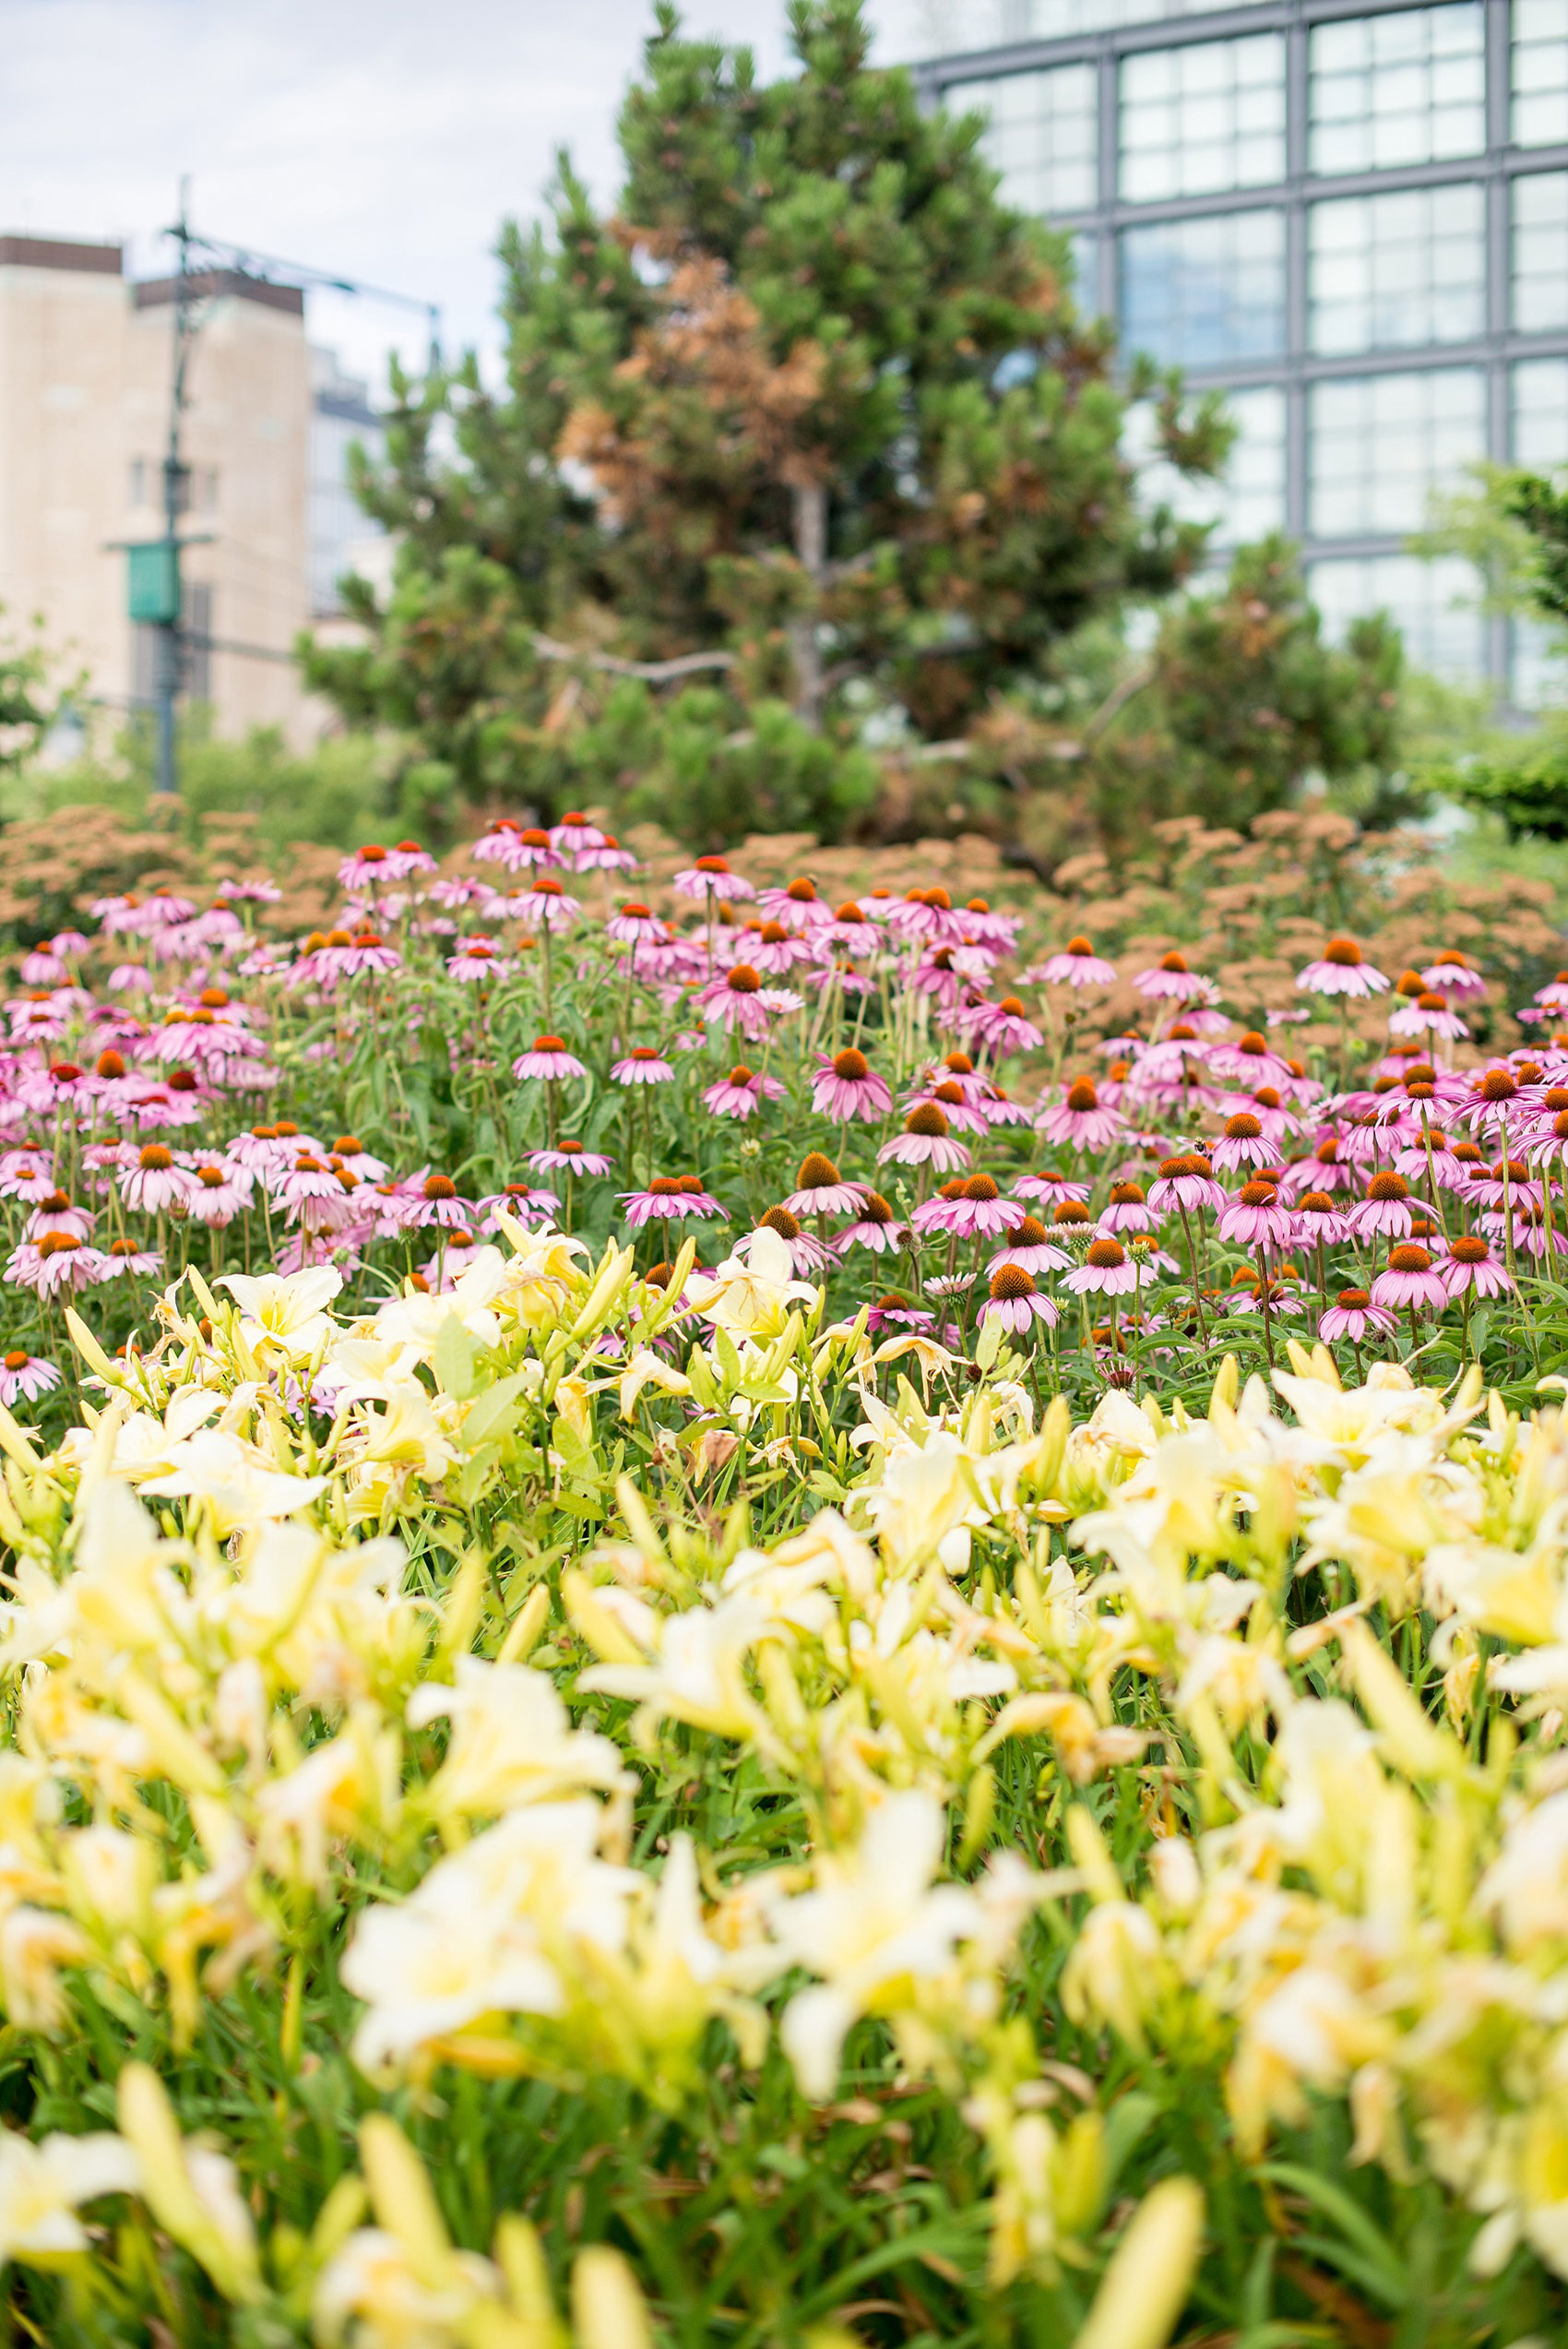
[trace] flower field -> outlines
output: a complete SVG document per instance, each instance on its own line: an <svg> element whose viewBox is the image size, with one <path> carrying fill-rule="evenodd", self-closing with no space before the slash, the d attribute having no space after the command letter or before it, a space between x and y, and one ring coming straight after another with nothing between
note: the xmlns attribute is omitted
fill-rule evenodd
<svg viewBox="0 0 1568 2349"><path fill-rule="evenodd" d="M770 2349L784 2343L1404 2347L1554 2342L1568 2322L1568 979L1538 896L1473 902L1304 818L1237 841L1167 826L1155 878L997 876L989 900L919 876L851 887L719 857L647 868L585 817L540 830L505 820L442 867L410 842L347 858L318 927L301 930L270 877L106 894L20 957L0 1075L0 1195L5 1201L0 1782L0 2293L17 2341Z"/></svg>

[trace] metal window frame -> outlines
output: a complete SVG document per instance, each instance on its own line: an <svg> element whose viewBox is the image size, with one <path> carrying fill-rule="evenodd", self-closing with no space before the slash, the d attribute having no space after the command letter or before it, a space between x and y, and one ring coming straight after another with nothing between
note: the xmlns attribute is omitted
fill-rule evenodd
<svg viewBox="0 0 1568 2349"><path fill-rule="evenodd" d="M1515 178L1568 169L1568 144L1527 148L1511 144L1511 0L1481 0L1484 146L1472 156L1387 169L1328 174L1308 169L1309 42L1316 25L1442 5L1442 0L1241 0L1243 4L1063 36L1011 41L929 61L914 68L923 97L933 105L962 82L1088 62L1096 67L1097 134L1096 203L1092 210L1061 215L1051 225L1095 243L1095 308L1113 318L1119 310L1119 235L1123 229L1262 209L1285 214L1285 349L1277 358L1184 370L1194 388L1227 389L1277 384L1286 393L1285 526L1307 561L1404 554L1406 538L1372 532L1352 538L1316 538L1308 530L1308 433L1310 388L1320 380L1457 367L1479 368L1485 377L1485 457L1503 464L1511 458L1511 367L1523 358L1568 356L1568 330L1525 335L1511 327L1511 188ZM1479 185L1484 192L1485 325L1482 334L1458 342L1318 355L1309 350L1307 209L1314 201L1454 185ZM1220 194L1129 203L1118 192L1120 64L1130 55L1268 32L1285 34L1286 130L1284 179ZM1485 665L1491 680L1505 691L1512 663L1511 630L1505 618L1488 622Z"/></svg>

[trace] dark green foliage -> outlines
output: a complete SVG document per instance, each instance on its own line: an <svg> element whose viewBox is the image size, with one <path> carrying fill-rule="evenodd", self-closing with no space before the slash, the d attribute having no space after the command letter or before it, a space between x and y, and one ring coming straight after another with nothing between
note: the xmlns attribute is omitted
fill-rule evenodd
<svg viewBox="0 0 1568 2349"><path fill-rule="evenodd" d="M399 380L386 467L360 473L362 500L401 540L397 578L386 605L357 589L362 647L306 647L307 674L355 725L396 727L415 762L469 799L555 812L579 799L660 819L703 847L760 827L816 826L830 837L862 820L878 790L862 738L872 718L928 741L965 737L999 695L1044 673L1064 637L1137 594L1166 593L1194 570L1206 533L1141 511L1120 442L1128 397L1154 394L1160 447L1189 471L1221 462L1230 433L1213 398L1184 406L1178 386L1142 370L1125 388L1112 381L1108 337L1075 310L1065 241L1002 205L979 146L980 118L923 114L910 77L867 68L868 37L855 0L803 0L790 12L799 75L758 88L747 52L683 37L665 6L620 122L626 176L616 213L601 220L563 158L547 230L504 233L505 381L487 389L472 362L418 388Z"/></svg>
<svg viewBox="0 0 1568 2349"><path fill-rule="evenodd" d="M1189 592L1170 605L1143 670L1123 680L1126 694L1101 729L1090 719L1066 781L1049 785L1044 759L1029 772L1038 788L1026 829L1038 853L1085 843L1064 822L1090 823L1113 853L1135 852L1150 821L1183 815L1238 829L1286 803L1308 774L1331 781L1392 769L1396 757L1403 657L1398 633L1383 614L1356 622L1342 649L1325 643L1294 549L1277 535L1238 552L1221 592Z"/></svg>

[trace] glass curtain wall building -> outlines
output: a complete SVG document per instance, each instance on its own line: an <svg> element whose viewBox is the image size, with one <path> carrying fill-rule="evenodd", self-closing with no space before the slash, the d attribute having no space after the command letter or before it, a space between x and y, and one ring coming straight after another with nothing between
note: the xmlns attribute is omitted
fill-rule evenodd
<svg viewBox="0 0 1568 2349"><path fill-rule="evenodd" d="M1481 617L1465 564L1422 564L1404 551L1435 489L1463 485L1465 466L1482 458L1547 468L1568 461L1568 0L1436 0L1434 5L1372 5L1372 0L1002 0L992 45L919 68L932 97L988 114L987 147L1009 199L1071 233L1084 304L1119 319L1123 346L1182 366L1193 387L1223 387L1241 432L1224 487L1167 485L1181 510L1217 519L1219 549L1278 526L1303 543L1315 597L1336 629L1356 613L1386 606L1403 626L1411 660L1452 676L1490 677L1524 702L1539 693L1542 668L1529 632Z"/></svg>

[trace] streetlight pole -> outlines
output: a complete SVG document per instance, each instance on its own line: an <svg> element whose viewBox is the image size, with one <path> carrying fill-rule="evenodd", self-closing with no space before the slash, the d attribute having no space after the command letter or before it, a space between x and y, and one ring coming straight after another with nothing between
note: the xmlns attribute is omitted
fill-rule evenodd
<svg viewBox="0 0 1568 2349"><path fill-rule="evenodd" d="M172 233L178 248L173 305L173 356L167 451L163 467L164 559L167 568L165 615L160 621L156 690L157 723L157 792L172 795L177 790L176 706L184 677L184 642L179 521L186 503L184 493L186 475L181 454L181 423L186 399L186 367L195 328L189 264L188 180L181 179L179 218Z"/></svg>

